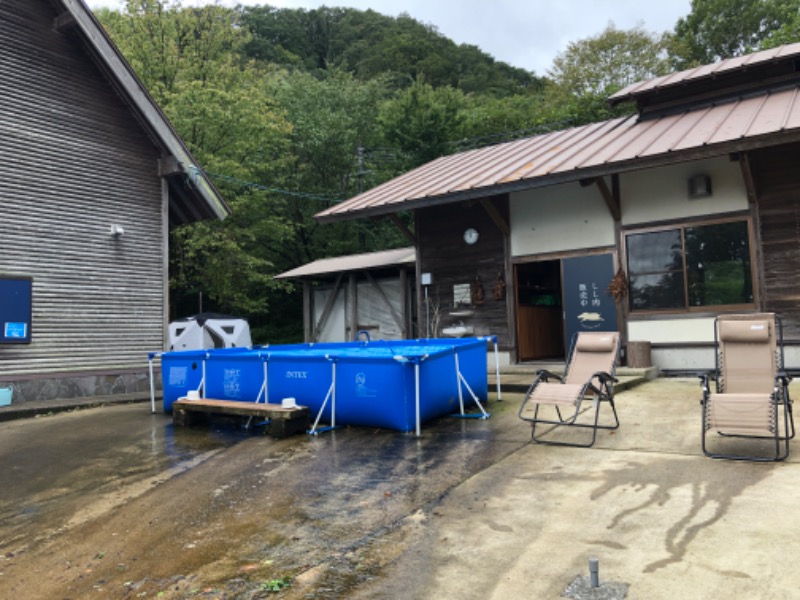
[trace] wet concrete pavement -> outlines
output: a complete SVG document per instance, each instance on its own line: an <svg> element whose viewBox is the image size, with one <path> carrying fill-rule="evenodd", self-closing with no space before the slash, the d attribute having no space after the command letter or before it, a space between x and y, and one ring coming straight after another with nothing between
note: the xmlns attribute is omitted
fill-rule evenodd
<svg viewBox="0 0 800 600"><path fill-rule="evenodd" d="M389 431L355 428L279 440L247 434L221 420L206 429L173 430L170 419L142 404L104 407L0 424L0 598L476 598L559 598L593 555L600 559L600 578L628 584L628 598L789 598L798 594L800 576L783 564L800 549L800 519L794 510L800 450L785 464L736 463L706 459L699 450L699 388L694 380L657 380L618 394L621 430L602 434L593 450L530 445L528 427L515 416L522 396L505 394L503 402L491 402L492 420L443 419L425 427L421 438ZM276 595L268 590L290 584Z"/></svg>

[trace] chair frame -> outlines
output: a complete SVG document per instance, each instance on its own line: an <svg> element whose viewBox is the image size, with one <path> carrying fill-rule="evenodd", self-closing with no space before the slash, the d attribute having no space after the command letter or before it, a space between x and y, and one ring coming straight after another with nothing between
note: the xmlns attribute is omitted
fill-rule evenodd
<svg viewBox="0 0 800 600"><path fill-rule="evenodd" d="M584 384L576 401L574 414L564 418L558 405L554 405L558 420L539 418L540 402L536 403L533 418L523 416L523 412L536 387L542 383L551 385L551 379L563 384L567 378L573 361L580 331L572 337L569 357L563 377L544 369L537 371L537 376L529 388L518 412L519 418L531 423L531 438L533 442L548 445L588 448L595 444L598 429L615 430L620 424L614 401L614 383L618 383L618 379L614 376L620 353L620 340L617 338L611 372L601 371L594 372ZM581 443L542 439L536 436L536 428L538 424L592 429L592 437L588 443ZM594 419L592 423L578 423L577 420L582 411L582 406L586 401L591 398L594 411ZM612 425L599 425L600 404L607 401L611 408L614 420Z"/></svg>
<svg viewBox="0 0 800 600"><path fill-rule="evenodd" d="M702 409L701 424L703 453L709 458L761 462L775 462L785 460L789 454L789 442L795 435L792 405L788 387L792 379L784 369L785 359L782 324L780 317L773 313L754 313L746 315L720 315L715 319L714 338L715 371L699 375L703 394L701 402ZM707 435L710 429L706 426L711 402L711 380L717 394L724 394L722 387L721 343L719 338L720 320L727 317L738 317L744 320L770 320L774 323L776 358L773 389L769 396L770 406L775 425L775 434L770 436L734 434L717 431L720 436L756 440L774 440L774 455L768 456L714 452L708 448ZM783 429L780 425L779 412L781 406L783 410Z"/></svg>

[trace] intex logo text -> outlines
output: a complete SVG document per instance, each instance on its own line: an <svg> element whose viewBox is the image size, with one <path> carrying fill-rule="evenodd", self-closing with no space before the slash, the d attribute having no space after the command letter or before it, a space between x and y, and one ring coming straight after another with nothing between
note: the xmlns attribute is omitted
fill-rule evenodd
<svg viewBox="0 0 800 600"><path fill-rule="evenodd" d="M307 379L307 374L309 373L302 371L287 371L286 374L286 378L299 379Z"/></svg>

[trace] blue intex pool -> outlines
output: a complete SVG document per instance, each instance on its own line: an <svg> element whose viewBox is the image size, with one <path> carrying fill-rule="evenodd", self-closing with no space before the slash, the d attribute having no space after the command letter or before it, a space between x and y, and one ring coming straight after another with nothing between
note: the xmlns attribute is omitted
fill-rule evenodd
<svg viewBox="0 0 800 600"><path fill-rule="evenodd" d="M333 425L374 426L404 431L419 430L420 423L444 415L461 411L464 405L478 403L484 416L488 416L479 404L487 400L487 342L495 338L463 338L450 340L436 339L283 345L249 349L228 349L167 352L161 355L164 404L164 412L171 412L173 402L191 390L200 390L205 398L280 404L284 398L295 398L298 405L309 407L316 424L321 421Z"/></svg>

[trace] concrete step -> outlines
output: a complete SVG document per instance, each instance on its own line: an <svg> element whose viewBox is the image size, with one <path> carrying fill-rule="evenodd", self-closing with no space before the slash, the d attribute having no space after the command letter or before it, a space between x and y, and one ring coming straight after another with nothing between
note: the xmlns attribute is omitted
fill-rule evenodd
<svg viewBox="0 0 800 600"><path fill-rule="evenodd" d="M525 393L536 378L536 372L543 369L559 374L563 374L564 364L560 365L551 365L549 369L543 365L532 366L528 365L517 365L501 368L500 377L501 392L516 393ZM658 370L654 367L646 369L635 369L623 367L616 370L616 376L619 381L614 387L616 393L634 387L658 376ZM489 391L496 390L496 378L494 373L489 373Z"/></svg>

